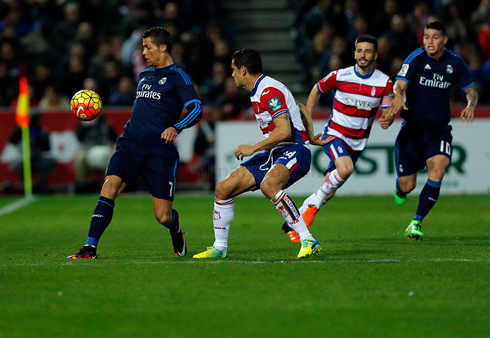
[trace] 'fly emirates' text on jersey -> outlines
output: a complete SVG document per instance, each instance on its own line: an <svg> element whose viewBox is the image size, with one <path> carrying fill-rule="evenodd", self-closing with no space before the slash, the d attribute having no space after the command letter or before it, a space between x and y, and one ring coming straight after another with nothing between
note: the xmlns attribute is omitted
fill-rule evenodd
<svg viewBox="0 0 490 338"><path fill-rule="evenodd" d="M161 135L167 128L173 126L179 133L182 129L191 127L201 119L202 115L202 107L192 82L187 74L182 70L172 64L168 66L157 68L148 68L140 73L136 96L130 119L124 127L124 136L131 139L140 140L157 141L161 139ZM187 112L181 119L180 117L184 106L186 107Z"/></svg>
<svg viewBox="0 0 490 338"><path fill-rule="evenodd" d="M285 113L289 113L291 125L291 136L279 143L277 146L281 146L294 143L305 144L309 144L309 138L301 118L300 109L292 94L286 86L280 82L268 76L262 75L256 80L253 89L250 94L250 98L255 114L256 119L262 132L264 137L268 137L275 127L273 119Z"/></svg>
<svg viewBox="0 0 490 338"><path fill-rule="evenodd" d="M372 73L364 76L357 72L355 66L337 70L330 73L316 84L318 89L323 94L335 88L334 102L331 116L326 126L326 134L344 140L347 145L351 150L358 151L362 151L366 145L376 113L383 97L388 97L393 91L393 84L389 76L378 70L374 69Z"/></svg>
<svg viewBox="0 0 490 338"><path fill-rule="evenodd" d="M467 66L461 57L449 50L445 49L441 57L437 60L430 56L423 48L419 48L410 54L404 62L395 80L402 80L408 83L406 91L406 105L408 110L401 110L401 116L409 122L416 123L420 126L430 128L436 126L444 126L450 123L450 95L453 84L458 83L461 89L465 90L473 86L474 84Z"/></svg>

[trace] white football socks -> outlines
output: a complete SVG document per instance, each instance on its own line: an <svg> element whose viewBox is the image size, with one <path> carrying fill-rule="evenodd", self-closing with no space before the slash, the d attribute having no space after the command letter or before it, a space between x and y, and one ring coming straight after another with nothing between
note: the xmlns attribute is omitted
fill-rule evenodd
<svg viewBox="0 0 490 338"><path fill-rule="evenodd" d="M286 221L289 226L299 234L300 240L309 239L314 239L307 227L299 211L294 203L284 191L281 189L271 201L281 215Z"/></svg>
<svg viewBox="0 0 490 338"><path fill-rule="evenodd" d="M234 217L234 198L222 200L215 198L214 204L213 217L213 224L215 236L215 242L214 247L222 252L226 252L228 240L229 232L230 225Z"/></svg>
<svg viewBox="0 0 490 338"><path fill-rule="evenodd" d="M319 209L323 206L326 198L330 193L341 186L345 181L338 175L337 168L329 174L323 183L320 188L314 195L310 196L311 198L310 205L314 205Z"/></svg>

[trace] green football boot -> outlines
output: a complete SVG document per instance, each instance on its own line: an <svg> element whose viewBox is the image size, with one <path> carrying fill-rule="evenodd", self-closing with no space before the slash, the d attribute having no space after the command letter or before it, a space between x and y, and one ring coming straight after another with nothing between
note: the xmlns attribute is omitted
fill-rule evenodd
<svg viewBox="0 0 490 338"><path fill-rule="evenodd" d="M404 193L397 189L396 189L394 193L394 199L396 204L401 206L402 205L406 202L407 198L407 194Z"/></svg>
<svg viewBox="0 0 490 338"><path fill-rule="evenodd" d="M422 226L421 221L417 220L412 220L410 224L405 231L405 236L411 239L416 239L417 241L421 241L424 237L424 235L421 230Z"/></svg>

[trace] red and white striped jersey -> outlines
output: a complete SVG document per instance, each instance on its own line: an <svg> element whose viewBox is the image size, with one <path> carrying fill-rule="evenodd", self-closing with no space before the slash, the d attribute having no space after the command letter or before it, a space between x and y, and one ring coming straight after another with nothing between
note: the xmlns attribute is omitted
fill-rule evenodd
<svg viewBox="0 0 490 338"><path fill-rule="evenodd" d="M388 97L393 91L393 83L388 75L376 69L369 75L363 76L357 72L355 65L347 68L337 70L332 72L317 83L317 88L321 93L325 93L332 89L336 89L331 117L327 123L325 130L328 136L333 136L344 140L350 149L356 151L362 151L366 145L376 113L383 97Z"/></svg>
<svg viewBox="0 0 490 338"><path fill-rule="evenodd" d="M275 125L273 119L285 113L288 113L291 121L291 136L278 144L289 143L297 143L302 144L309 143L309 138L301 118L300 109L292 94L286 86L280 82L268 76L261 75L256 81L253 89L250 94L250 98L255 114L256 119L265 138L267 138L274 129Z"/></svg>

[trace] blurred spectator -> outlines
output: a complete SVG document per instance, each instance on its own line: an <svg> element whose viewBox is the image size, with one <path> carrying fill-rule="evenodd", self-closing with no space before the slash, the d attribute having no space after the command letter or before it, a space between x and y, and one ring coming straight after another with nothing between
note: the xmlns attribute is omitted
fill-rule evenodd
<svg viewBox="0 0 490 338"><path fill-rule="evenodd" d="M378 39L378 57L375 62L375 67L384 73L388 75L394 80L396 74L392 74L391 71L394 58L392 52L392 48L389 41L387 37L383 36Z"/></svg>
<svg viewBox="0 0 490 338"><path fill-rule="evenodd" d="M194 144L194 153L200 156L201 163L203 168L202 169L207 176L209 185L208 190L214 191L216 183L215 180L215 144L216 138L215 133L216 125L222 118L222 112L217 108L212 108L210 113L206 120L205 120L199 125Z"/></svg>
<svg viewBox="0 0 490 338"><path fill-rule="evenodd" d="M86 78L83 83L83 85L81 89L89 89L94 91L98 93L99 89L99 85L97 80L94 78Z"/></svg>
<svg viewBox="0 0 490 338"><path fill-rule="evenodd" d="M30 79L30 82L29 82L33 89L33 95L36 101L40 101L45 93L45 89L49 86L53 84L53 78L51 69L48 65L43 63L40 63L35 66L35 74L34 78Z"/></svg>
<svg viewBox="0 0 490 338"><path fill-rule="evenodd" d="M111 106L132 106L136 97L136 87L134 82L132 78L127 76L123 76L119 81L118 87L118 91L111 94L106 105Z"/></svg>
<svg viewBox="0 0 490 338"><path fill-rule="evenodd" d="M390 30L391 22L391 18L397 14L398 14L398 6L396 0L385 0L384 3L383 10L375 14L374 18L371 22L370 28L375 36L380 36L384 34Z"/></svg>
<svg viewBox="0 0 490 338"><path fill-rule="evenodd" d="M218 62L214 62L212 72L212 77L206 79L202 88L201 89L203 96L202 100L203 104L207 104L216 105L216 100L220 94L224 92L225 85L225 81L227 77L227 67L224 63Z"/></svg>
<svg viewBox="0 0 490 338"><path fill-rule="evenodd" d="M408 56L412 51L420 46L417 40L415 35L410 31L408 26L404 17L399 15L395 15L391 20L391 26L390 30L384 35L389 41L393 51L395 55L404 58Z"/></svg>
<svg viewBox="0 0 490 338"><path fill-rule="evenodd" d="M8 106L16 96L17 92L16 88L18 87L18 83L17 74L12 74L9 71L8 65L4 62L0 60L0 106Z"/></svg>
<svg viewBox="0 0 490 338"><path fill-rule="evenodd" d="M224 108L224 119L231 119L239 117L242 113L244 111L248 108L250 100L247 94L243 91L236 87L235 80L231 77L227 77L225 81L225 87L224 91L216 100L216 105Z"/></svg>
<svg viewBox="0 0 490 338"><path fill-rule="evenodd" d="M461 15L462 12L464 12L462 8L456 3L451 3L444 7L442 16L445 23L447 34L449 39L447 44L449 49L453 49L459 45L467 40L468 32L466 25Z"/></svg>
<svg viewBox="0 0 490 338"><path fill-rule="evenodd" d="M490 0L481 0L477 8L472 12L471 17L471 24L477 32L480 31L482 25L486 24L490 22Z"/></svg>
<svg viewBox="0 0 490 338"><path fill-rule="evenodd" d="M75 163L76 169L77 184L82 185L86 182L88 173L99 174L96 179L95 190L99 188L99 180L103 178L103 174L114 151L114 145L118 135L115 131L109 124L103 112L94 120L86 122L82 122L77 126L76 134L81 146L80 150L77 154Z"/></svg>
<svg viewBox="0 0 490 338"><path fill-rule="evenodd" d="M115 61L109 61L105 63L104 62L102 72L96 76L99 85L99 89L98 93L102 100L107 102L110 96L118 92L119 81L121 73L119 64Z"/></svg>
<svg viewBox="0 0 490 338"><path fill-rule="evenodd" d="M55 166L55 161L51 158L50 151L50 137L48 131L41 126L41 116L39 113L35 113L30 116L29 130L30 140L31 170L33 175L33 192L38 193L47 193L52 191L48 186L48 180L52 173ZM21 128L17 126L9 140L9 142L17 147L19 151L19 157L11 162L11 169L19 178L22 183L24 178L22 151L22 132Z"/></svg>
<svg viewBox="0 0 490 338"><path fill-rule="evenodd" d="M61 51L66 51L67 42L73 41L77 33L81 15L80 12L80 6L78 2L71 1L65 3L64 8L64 19L57 24L54 30L53 37L55 39L55 43Z"/></svg>
<svg viewBox="0 0 490 338"><path fill-rule="evenodd" d="M70 105L70 100L66 96L62 94L53 86L47 86L39 104L39 108L48 109L69 109Z"/></svg>
<svg viewBox="0 0 490 338"><path fill-rule="evenodd" d="M430 9L428 5L425 1L418 1L412 12L407 17L407 24L411 27L411 32L415 33L417 39L420 45L424 44L423 43L423 38L425 26L429 23L429 18L431 14Z"/></svg>

